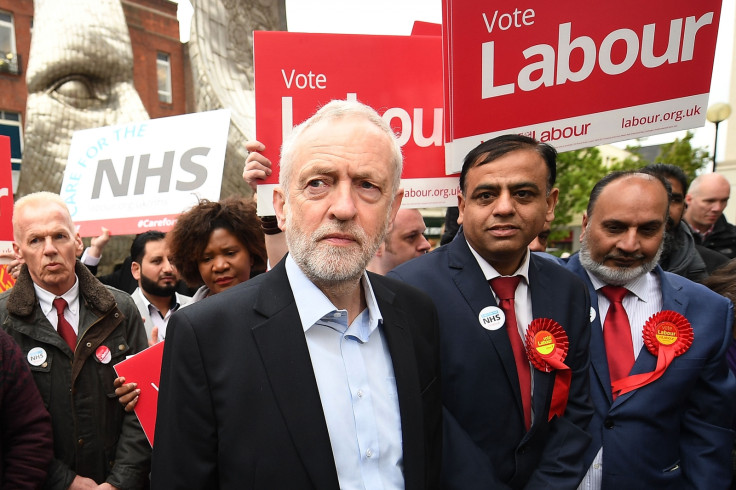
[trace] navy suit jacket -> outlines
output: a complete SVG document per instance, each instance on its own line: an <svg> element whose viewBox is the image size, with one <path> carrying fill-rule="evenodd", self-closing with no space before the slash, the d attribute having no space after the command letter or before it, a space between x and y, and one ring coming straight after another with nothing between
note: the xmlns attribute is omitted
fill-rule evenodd
<svg viewBox="0 0 736 490"><path fill-rule="evenodd" d="M438 310L440 322L443 414L443 487L460 489L519 488L575 488L585 472L581 457L591 440L586 429L593 412L589 397L589 300L583 284L565 269L544 258L532 256L529 271L533 317L554 319L566 330L570 343L565 363L573 372L567 409L563 417L547 421L555 375L533 369L533 398L534 420L529 432L525 431L515 360L506 329L487 330L479 323L479 314L483 308L496 304L493 294L461 231L452 242L424 256L411 260L388 273L421 289L432 297Z"/></svg>
<svg viewBox="0 0 736 490"><path fill-rule="evenodd" d="M662 377L648 385L619 396L613 401L596 291L576 254L568 263L568 267L586 282L596 314L591 326L591 393L596 411L589 428L594 439L585 455L585 465L590 466L599 449L603 446L603 488L677 489L681 488L706 489L728 488L731 480L730 457L734 439L730 426L733 415L736 381L726 365L725 354L732 337L733 307L731 302L701 285L664 271L658 266L655 270L660 280L664 310L676 311L688 319L693 329L694 339L688 351L675 358ZM657 359L644 346L639 354L630 374L647 373L655 370Z"/></svg>
<svg viewBox="0 0 736 490"><path fill-rule="evenodd" d="M152 487L163 489L294 489L337 490L339 486L327 427L302 325L282 260L273 270L176 312L169 321L163 358L152 468ZM441 438L441 404L437 318L434 306L424 294L397 281L368 274L384 321L382 327L393 365L400 409L405 489L420 490L435 488L439 485Z"/></svg>

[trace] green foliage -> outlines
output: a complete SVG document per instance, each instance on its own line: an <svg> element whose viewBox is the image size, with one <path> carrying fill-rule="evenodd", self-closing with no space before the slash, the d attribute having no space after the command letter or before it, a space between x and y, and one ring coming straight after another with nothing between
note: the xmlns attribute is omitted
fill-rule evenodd
<svg viewBox="0 0 736 490"><path fill-rule="evenodd" d="M690 182L695 178L697 171L702 169L709 163L710 157L708 151L701 148L692 148L691 141L693 134L688 131L683 139L675 139L672 143L668 143L661 145L659 154L655 159L655 163L665 163L675 165L680 167L684 170Z"/></svg>
<svg viewBox="0 0 736 490"><path fill-rule="evenodd" d="M595 148L587 148L561 153L557 157L557 174L556 185L560 190L558 203L555 210L555 219L552 225L552 240L559 239L567 233L563 231L570 224L577 214L585 210L590 192L595 183L607 174L608 170L605 166L599 150Z"/></svg>
<svg viewBox="0 0 736 490"><path fill-rule="evenodd" d="M693 134L688 131L683 138L661 145L659 154L653 162L649 162L641 156L640 145L628 146L627 150L631 155L622 160L615 161L606 167L598 148L590 148L560 153L557 160L557 186L560 190L559 200L555 212L555 219L552 225L551 240L559 239L567 235L567 229L577 215L586 209L590 192L597 181L612 171L637 169L651 163L667 163L681 167L692 181L697 171L707 166L710 157L707 151L701 148L693 148L691 144Z"/></svg>

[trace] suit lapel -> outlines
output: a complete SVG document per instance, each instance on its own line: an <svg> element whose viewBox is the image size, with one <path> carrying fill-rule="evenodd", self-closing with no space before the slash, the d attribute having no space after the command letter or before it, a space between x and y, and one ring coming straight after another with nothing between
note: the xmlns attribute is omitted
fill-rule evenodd
<svg viewBox="0 0 736 490"><path fill-rule="evenodd" d="M406 323L406 315L403 309L394 304L394 292L385 287L379 276L370 273L370 280L383 320L383 333L391 356L399 402L403 446L404 470L406 483L410 484L413 478L422 476L421 470L424 465L424 434L422 422L422 418L417 416L423 410L421 397L417 387L421 388L417 368L417 361L410 332Z"/></svg>
<svg viewBox="0 0 736 490"><path fill-rule="evenodd" d="M473 314L473 318L477 323L473 327L483 329L479 322L478 317L481 311L488 306L497 306L496 302L490 287L483 274L461 231L458 237L448 244L448 258L451 276L456 286L471 308ZM506 327L495 330L485 330L486 337L502 362L508 383L508 388L513 392L519 416L523 422L523 411L514 355L510 343Z"/></svg>
<svg viewBox="0 0 736 490"><path fill-rule="evenodd" d="M540 269L546 259L536 257L532 255L530 256L529 277L532 306L532 318L554 318L555 304L548 293L555 287L551 280L551 276L543 273ZM554 384L554 374L541 371L532 366L533 380L533 395L532 400L534 412L534 419L532 431L528 432L530 436L539 421L547 422L550 401ZM562 325L566 332L568 326Z"/></svg>
<svg viewBox="0 0 736 490"><path fill-rule="evenodd" d="M660 285L662 293L663 305L663 310L670 310L675 311L683 315L685 315L689 301L688 295L684 294L682 286L673 284L671 283L662 269L658 267L656 270L660 281Z"/></svg>
<svg viewBox="0 0 736 490"><path fill-rule="evenodd" d="M254 308L265 320L251 328L272 390L296 448L316 488L337 489L338 483L334 460L318 389L300 319L282 260L273 270L269 271L261 284Z"/></svg>

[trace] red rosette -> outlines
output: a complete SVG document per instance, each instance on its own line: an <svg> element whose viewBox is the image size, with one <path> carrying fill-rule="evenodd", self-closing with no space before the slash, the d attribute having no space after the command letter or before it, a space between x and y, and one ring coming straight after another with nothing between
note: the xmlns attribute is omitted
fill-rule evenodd
<svg viewBox="0 0 736 490"><path fill-rule="evenodd" d="M632 375L612 383L612 390L614 394L622 395L653 382L660 378L675 358L688 350L693 341L693 330L688 320L682 314L669 310L664 310L653 315L648 319L643 328L643 341L648 351L657 358L657 364L655 370L651 372Z"/></svg>
<svg viewBox="0 0 736 490"><path fill-rule="evenodd" d="M565 411L568 398L571 380L571 370L564 363L569 347L569 340L563 327L553 319L539 318L533 320L528 327L526 333L526 350L529 360L536 369L547 373L555 371L555 378L548 418L550 422L554 416L562 417Z"/></svg>
<svg viewBox="0 0 736 490"><path fill-rule="evenodd" d="M545 372L550 372L554 369L560 369L560 364L565 360L569 345L569 341L565 331L560 324L551 319L543 318L539 318L533 320L528 327L526 333L526 350L528 358L534 367L539 370Z"/></svg>
<svg viewBox="0 0 736 490"><path fill-rule="evenodd" d="M643 336L644 344L652 355L659 356L660 347L672 350L675 357L679 356L688 350L692 343L693 339L693 330L688 320L682 314L669 310L664 310L653 315L648 319L643 328Z"/></svg>

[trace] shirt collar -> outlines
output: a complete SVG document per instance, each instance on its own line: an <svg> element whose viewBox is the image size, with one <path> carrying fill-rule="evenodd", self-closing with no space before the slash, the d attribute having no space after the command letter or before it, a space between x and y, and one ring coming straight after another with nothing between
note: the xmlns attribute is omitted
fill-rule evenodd
<svg viewBox="0 0 736 490"><path fill-rule="evenodd" d="M487 281L502 276L502 275L481 256L476 252L472 246L468 242L468 247L478 263ZM529 282L529 262L530 252L527 247L524 258L518 269L511 276L522 276L527 285Z"/></svg>
<svg viewBox="0 0 736 490"><path fill-rule="evenodd" d="M160 311L157 307L150 302L143 292L142 288L140 286L136 289L150 313L152 307L156 311ZM173 294L170 301L169 308L172 312L177 310L181 306L177 300L176 294Z"/></svg>
<svg viewBox="0 0 736 490"><path fill-rule="evenodd" d="M339 311L324 294L303 272L293 259L291 255L287 255L285 264L287 276L293 293L303 329L305 332L326 315ZM373 291L367 273L363 272L361 280L365 297L368 313L368 329L366 337L372 333L383 320Z"/></svg>
<svg viewBox="0 0 736 490"><path fill-rule="evenodd" d="M60 297L40 287L34 282L33 284L42 312L47 317L53 308L53 300L58 297ZM74 315L78 316L79 306L79 285L78 278L75 274L75 284L66 292L61 297L67 301L69 311Z"/></svg>
<svg viewBox="0 0 736 490"><path fill-rule="evenodd" d="M704 239L713 232L715 225L715 223L711 225L709 229L704 232L700 232L698 229L693 226L692 226L683 219L682 221L686 223L692 233L693 234L698 236Z"/></svg>
<svg viewBox="0 0 736 490"><path fill-rule="evenodd" d="M637 296L642 301L647 302L647 289L649 278L655 272L649 272L649 273L641 275L632 281L623 285L627 290ZM609 285L587 270L586 269L586 272L597 292L603 287Z"/></svg>

